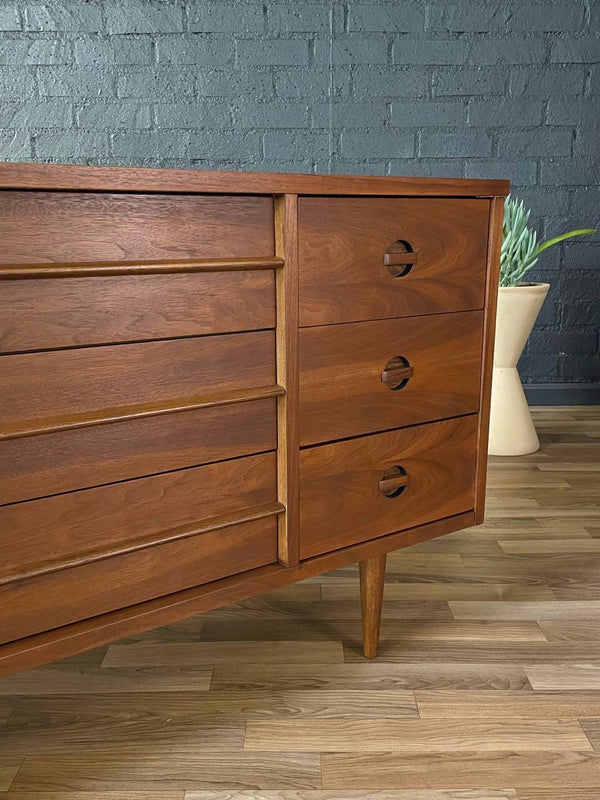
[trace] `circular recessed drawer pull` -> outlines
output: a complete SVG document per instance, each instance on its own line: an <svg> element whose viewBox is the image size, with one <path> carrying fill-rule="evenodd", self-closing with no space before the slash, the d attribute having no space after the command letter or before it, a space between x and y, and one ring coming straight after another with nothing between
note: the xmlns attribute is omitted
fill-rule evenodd
<svg viewBox="0 0 600 800"><path fill-rule="evenodd" d="M399 496L409 484L409 477L405 469L400 466L393 466L384 473L379 481L378 486L379 492L389 498L393 498Z"/></svg>
<svg viewBox="0 0 600 800"><path fill-rule="evenodd" d="M383 263L393 277L402 277L408 273L417 260L417 254L409 242L405 240L399 239L389 246L383 256Z"/></svg>
<svg viewBox="0 0 600 800"><path fill-rule="evenodd" d="M381 374L381 381L391 390L396 391L404 388L410 379L414 374L414 368L404 356L395 356L387 362Z"/></svg>

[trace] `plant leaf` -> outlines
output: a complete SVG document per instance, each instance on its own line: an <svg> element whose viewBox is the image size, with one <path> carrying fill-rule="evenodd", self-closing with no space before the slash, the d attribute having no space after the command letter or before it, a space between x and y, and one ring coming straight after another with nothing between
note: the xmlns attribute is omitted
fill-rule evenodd
<svg viewBox="0 0 600 800"><path fill-rule="evenodd" d="M576 236L595 233L597 229L578 229L570 231L546 241L539 245L537 249L537 253L540 253L550 247L566 239Z"/></svg>

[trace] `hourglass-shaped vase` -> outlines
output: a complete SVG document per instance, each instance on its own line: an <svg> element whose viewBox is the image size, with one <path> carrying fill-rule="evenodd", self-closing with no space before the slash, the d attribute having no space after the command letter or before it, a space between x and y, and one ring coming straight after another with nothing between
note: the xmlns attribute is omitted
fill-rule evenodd
<svg viewBox="0 0 600 800"><path fill-rule="evenodd" d="M517 364L549 289L549 283L534 284L499 288L491 401L489 442L488 449L490 454L504 456L522 455L534 452L539 449L539 442L517 370Z"/></svg>

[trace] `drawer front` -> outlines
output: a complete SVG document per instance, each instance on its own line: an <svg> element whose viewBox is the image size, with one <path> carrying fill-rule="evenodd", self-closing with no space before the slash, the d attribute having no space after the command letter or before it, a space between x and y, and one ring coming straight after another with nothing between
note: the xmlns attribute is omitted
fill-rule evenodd
<svg viewBox="0 0 600 800"><path fill-rule="evenodd" d="M275 342L273 330L249 333L187 339L108 346L4 356L0 359L0 405L5 425L16 425L24 420L47 419L111 409L165 402L178 398L195 397L209 393L275 384Z"/></svg>
<svg viewBox="0 0 600 800"><path fill-rule="evenodd" d="M9 641L201 584L275 562L277 558L276 518L270 517L174 541L77 567L0 587L0 605L3 610L0 620L0 641Z"/></svg>
<svg viewBox="0 0 600 800"><path fill-rule="evenodd" d="M478 408L480 379L483 315L481 310L420 317L416 319L404 318L307 328L300 330L300 421L301 443L305 445L476 412Z"/></svg>
<svg viewBox="0 0 600 800"><path fill-rule="evenodd" d="M275 304L274 273L267 270L192 274L155 274L106 277L17 280L3 281L0 289L0 352L8 352L199 335L270 328L275 326Z"/></svg>
<svg viewBox="0 0 600 800"><path fill-rule="evenodd" d="M473 509L478 416L474 415L302 450L300 460L300 526L301 558L306 558Z"/></svg>
<svg viewBox="0 0 600 800"><path fill-rule="evenodd" d="M121 546L177 528L192 528L200 522L276 501L276 461L274 452L152 476L0 507L0 576L13 575L40 565Z"/></svg>
<svg viewBox="0 0 600 800"><path fill-rule="evenodd" d="M276 446L276 402L273 398L211 408L202 408L181 412L41 435L0 441L0 505L148 475L273 450Z"/></svg>
<svg viewBox="0 0 600 800"><path fill-rule="evenodd" d="M274 251L273 202L271 197L212 195L160 195L17 191L0 191L0 239L3 245L0 264L25 264L155 260L174 260L198 258L217 258L272 255Z"/></svg>
<svg viewBox="0 0 600 800"><path fill-rule="evenodd" d="M304 198L299 200L300 316L300 324L306 326L483 308L484 300L489 208L489 199L378 198Z"/></svg>

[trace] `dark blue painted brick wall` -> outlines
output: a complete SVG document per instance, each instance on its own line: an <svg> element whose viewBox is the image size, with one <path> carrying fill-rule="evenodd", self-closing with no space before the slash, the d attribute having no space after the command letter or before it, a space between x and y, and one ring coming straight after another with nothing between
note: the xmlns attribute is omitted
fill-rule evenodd
<svg viewBox="0 0 600 800"><path fill-rule="evenodd" d="M572 226L598 226L600 221L600 2L596 0L496 0L333 2L171 0L1 0L0 5L0 159L286 171L510 177L516 193L533 208L532 219L542 236L550 236ZM598 278L600 233L593 239L576 241L546 253L534 277L551 281L552 291L520 365L526 382L583 382L598 379Z"/></svg>

